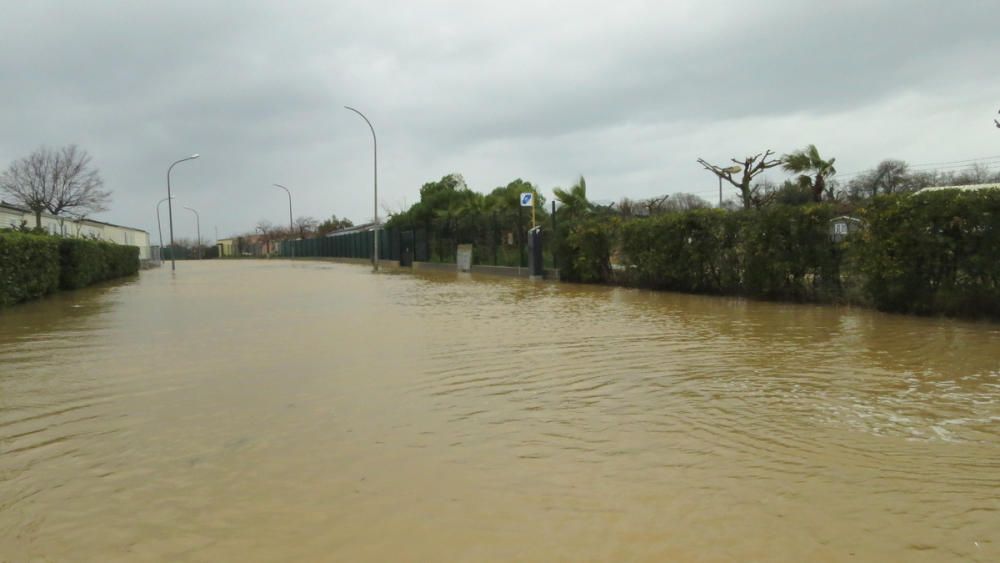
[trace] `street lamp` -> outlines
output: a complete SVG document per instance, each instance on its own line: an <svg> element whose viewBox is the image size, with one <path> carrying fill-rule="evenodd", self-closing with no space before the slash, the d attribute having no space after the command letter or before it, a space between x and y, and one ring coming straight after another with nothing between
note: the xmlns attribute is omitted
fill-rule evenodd
<svg viewBox="0 0 1000 563"><path fill-rule="evenodd" d="M363 118L370 128L373 138L373 145L374 157L373 161L374 177L374 220L375 228L373 240L374 240L373 256L374 260L374 271L377 272L379 268L378 243L379 235L378 208L377 185L377 140L373 126L366 116L358 110L349 106L343 106L347 109L356 113Z"/></svg>
<svg viewBox="0 0 1000 563"><path fill-rule="evenodd" d="M293 237L293 240L290 240L288 244L291 249L291 257L294 258L294 229L292 217L292 200L290 192L288 188L282 185L278 184L273 184L274 187L280 188L284 190L288 196L289 206L289 237Z"/></svg>
<svg viewBox="0 0 1000 563"><path fill-rule="evenodd" d="M288 188L282 185L278 184L273 184L273 186L282 189L286 192L288 196L289 206L289 224L290 234L294 233L294 230L292 216L292 200L290 192Z"/></svg>
<svg viewBox="0 0 1000 563"><path fill-rule="evenodd" d="M743 169L742 166L734 165L729 167L721 170L725 172L732 174L739 172ZM723 203L722 198L722 181L723 177L720 175L718 176L719 184L719 208L721 208Z"/></svg>
<svg viewBox="0 0 1000 563"><path fill-rule="evenodd" d="M201 246L200 223L200 216L196 210L192 208L184 206L184 208L194 213L196 217L197 232L197 236L198 244L197 242L198 254L198 258L201 259Z"/></svg>
<svg viewBox="0 0 1000 563"><path fill-rule="evenodd" d="M167 171L168 205L169 226L170 238L172 271L175 271L175 256L176 252L174 242L172 216L172 200L170 180L170 172L175 165L185 161L196 159L200 157L200 155L196 153L188 157L178 160L171 164Z"/></svg>
<svg viewBox="0 0 1000 563"><path fill-rule="evenodd" d="M159 236L159 244L162 253L163 240L162 239L162 231L160 215L160 205L165 201L169 199L173 199L173 197L160 199L157 204L156 209L158 230Z"/></svg>

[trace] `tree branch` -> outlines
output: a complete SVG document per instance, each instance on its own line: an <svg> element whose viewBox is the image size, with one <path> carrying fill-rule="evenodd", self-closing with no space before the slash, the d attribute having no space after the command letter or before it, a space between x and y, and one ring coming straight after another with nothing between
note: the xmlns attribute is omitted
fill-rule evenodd
<svg viewBox="0 0 1000 563"><path fill-rule="evenodd" d="M731 173L725 171L720 167L709 163L702 158L698 158L697 162L701 164L704 168L719 177L726 180L734 186L742 189L741 184L733 180Z"/></svg>

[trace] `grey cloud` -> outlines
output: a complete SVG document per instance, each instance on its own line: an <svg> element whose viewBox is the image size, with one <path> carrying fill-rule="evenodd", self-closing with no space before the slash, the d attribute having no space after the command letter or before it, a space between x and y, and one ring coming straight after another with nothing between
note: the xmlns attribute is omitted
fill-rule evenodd
<svg viewBox="0 0 1000 563"><path fill-rule="evenodd" d="M989 2L846 2L819 4L794 2L565 2L559 3L331 2L65 2L18 3L7 8L1 25L0 82L5 101L0 111L0 160L3 164L39 146L76 142L91 151L116 197L107 219L154 229L153 203L163 194L165 166L192 151L205 158L176 169L179 192L224 234L249 229L257 219L282 217L281 198L267 190L272 181L292 185L301 214L370 217L371 145L366 125L341 107L355 104L373 119L379 134L383 202L415 201L420 183L450 172L463 172L474 187L486 190L520 176L551 188L586 173L595 192L606 199L712 187L693 162L694 154L712 157L770 147L783 152L812 141L853 169L869 166L885 155L919 158L947 147L960 159L983 143L974 129L977 110L986 124L996 109L968 93L997 90L1000 80L990 75L1000 44L995 28L1000 8ZM884 132L869 130L874 120L908 139L930 125L948 125L944 107L962 121L919 144L891 144ZM855 127L850 137L834 123Z"/></svg>

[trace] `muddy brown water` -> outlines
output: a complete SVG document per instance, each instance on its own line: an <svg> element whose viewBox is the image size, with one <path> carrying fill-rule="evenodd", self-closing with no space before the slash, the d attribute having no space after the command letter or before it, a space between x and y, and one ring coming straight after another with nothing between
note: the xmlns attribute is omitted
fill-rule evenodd
<svg viewBox="0 0 1000 563"><path fill-rule="evenodd" d="M0 561L370 561L488 560L731 561L1000 561L1000 326L889 315L864 310L784 304L440 273L372 275L365 266L289 261L207 261L142 273L137 280L68 293L0 312Z"/></svg>

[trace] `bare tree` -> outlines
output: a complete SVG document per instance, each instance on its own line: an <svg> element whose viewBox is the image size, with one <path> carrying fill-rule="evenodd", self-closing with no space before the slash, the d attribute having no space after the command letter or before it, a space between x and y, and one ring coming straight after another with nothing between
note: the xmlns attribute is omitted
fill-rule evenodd
<svg viewBox="0 0 1000 563"><path fill-rule="evenodd" d="M67 213L79 215L106 210L112 193L103 189L103 182L98 171L91 166L91 156L73 144L57 150L42 147L28 156L13 162L0 178L0 189L17 202L30 209L35 215L37 228L41 228L41 214L46 211L56 216Z"/></svg>
<svg viewBox="0 0 1000 563"><path fill-rule="evenodd" d="M672 196L668 195L639 200L633 200L627 197L622 198L617 204L618 213L624 217L649 216L660 214L666 211L667 207L667 201Z"/></svg>
<svg viewBox="0 0 1000 563"><path fill-rule="evenodd" d="M904 160L888 159L880 162L876 168L859 174L848 183L848 191L853 199L864 199L886 194L915 191L933 184L934 180L932 175L911 172L909 166Z"/></svg>
<svg viewBox="0 0 1000 563"><path fill-rule="evenodd" d="M312 217L305 216L301 216L295 219L295 227L299 238L307 238L307 235L313 234L316 230L319 224L318 220Z"/></svg>
<svg viewBox="0 0 1000 563"><path fill-rule="evenodd" d="M710 203L704 199L696 195L682 192L673 195L663 206L664 210L671 211L689 211L695 209L707 208L712 207Z"/></svg>
<svg viewBox="0 0 1000 563"><path fill-rule="evenodd" d="M280 238L280 228L276 227L269 221L265 219L261 219L257 223L255 227L256 240L258 244L262 245L264 254L271 254L272 241Z"/></svg>
<svg viewBox="0 0 1000 563"><path fill-rule="evenodd" d="M731 159L737 166L724 168L709 163L701 158L697 159L698 163L718 177L725 180L739 189L744 209L762 205L764 203L762 194L756 193L760 190L752 184L752 179L770 168L783 164L781 159L769 159L774 153L770 150L752 156L748 156L743 160ZM739 183L734 178L734 174L741 174Z"/></svg>

